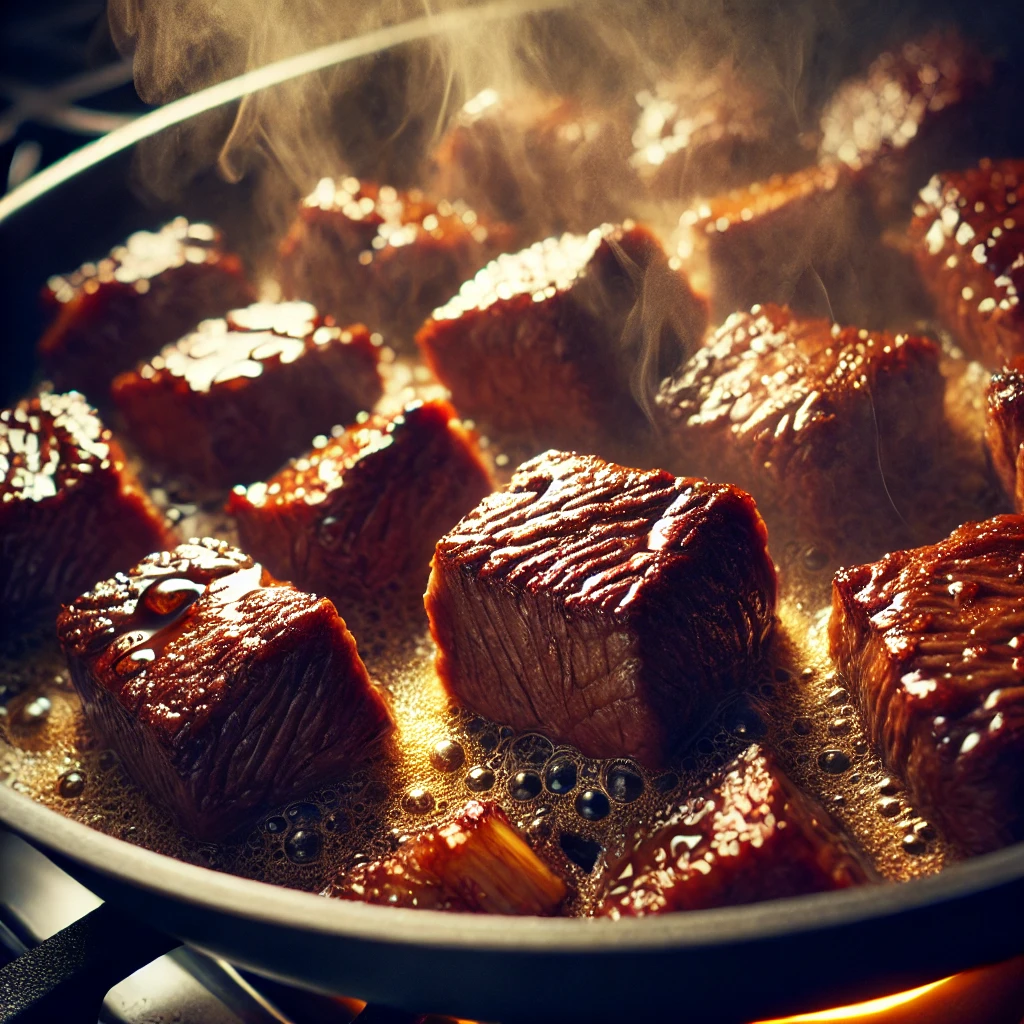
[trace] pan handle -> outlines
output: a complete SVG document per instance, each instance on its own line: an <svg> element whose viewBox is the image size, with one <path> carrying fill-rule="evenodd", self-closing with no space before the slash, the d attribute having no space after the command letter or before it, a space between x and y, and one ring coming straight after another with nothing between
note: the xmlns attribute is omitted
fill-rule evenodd
<svg viewBox="0 0 1024 1024"><path fill-rule="evenodd" d="M104 903L76 922L46 940L0 970L0 1024L42 1024L59 1021L63 1024L96 1024L104 998L110 989L131 974L179 945L178 940L160 933Z"/></svg>

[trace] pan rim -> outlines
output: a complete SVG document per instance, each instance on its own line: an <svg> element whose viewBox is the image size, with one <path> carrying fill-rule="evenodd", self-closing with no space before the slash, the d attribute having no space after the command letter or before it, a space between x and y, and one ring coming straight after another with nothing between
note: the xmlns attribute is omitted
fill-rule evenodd
<svg viewBox="0 0 1024 1024"><path fill-rule="evenodd" d="M122 880L151 894L244 921L274 924L298 931L398 945L480 951L544 952L548 955L698 948L777 939L796 933L821 932L862 922L878 923L919 909L935 908L1024 878L1024 842L951 865L938 874L905 882L888 882L751 904L636 919L607 920L460 914L382 906L333 899L188 863L108 835L65 816L8 787L0 786L0 820L25 838L100 875Z"/></svg>

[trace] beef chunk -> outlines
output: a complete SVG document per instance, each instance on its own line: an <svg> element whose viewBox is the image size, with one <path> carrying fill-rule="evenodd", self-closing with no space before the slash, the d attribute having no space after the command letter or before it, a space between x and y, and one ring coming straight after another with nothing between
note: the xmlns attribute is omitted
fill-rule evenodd
<svg viewBox="0 0 1024 1024"><path fill-rule="evenodd" d="M474 439L461 427L450 404L439 401L412 404L394 417L373 416L330 439L321 438L312 450L266 482L234 490L228 508L237 519L241 543L278 576L335 599L367 597L396 584L422 593L436 541L492 489L487 470L481 461Z"/></svg>
<svg viewBox="0 0 1024 1024"><path fill-rule="evenodd" d="M1013 366L993 376L987 394L987 420L986 439L993 463L1007 492L1014 501L1017 512L1024 512L1024 358L1020 358Z"/></svg>
<svg viewBox="0 0 1024 1024"><path fill-rule="evenodd" d="M771 630L776 597L776 572L767 551L767 534L753 501L744 491L698 479L678 479L665 472L627 469L592 457L550 451L520 466L508 487L488 497L437 545L425 602L437 651L437 671L450 694L466 707L519 729L538 729L556 741L572 743L590 757L629 755L654 768L662 764L673 747L702 726L714 707L756 675Z"/></svg>
<svg viewBox="0 0 1024 1024"><path fill-rule="evenodd" d="M708 73L695 75L690 70L667 78L635 96L640 109L633 128L631 162L652 198L686 200L744 186L769 175L795 169L812 158L801 145L791 99L774 96L761 82L756 89L744 81L732 61L724 61Z"/></svg>
<svg viewBox="0 0 1024 1024"><path fill-rule="evenodd" d="M312 437L373 407L383 390L378 368L379 348L362 324L342 329L305 302L259 303L228 313L225 319L205 320L195 332L168 346L147 363L115 380L112 394L142 452L170 468L212 487L252 481L278 468L289 457L303 450Z"/></svg>
<svg viewBox="0 0 1024 1024"><path fill-rule="evenodd" d="M44 394L0 411L0 635L14 632L55 615L62 601L69 601L98 580L120 569L125 569L150 550L163 546L168 536L164 521L126 465L123 451L81 395L74 393Z"/></svg>
<svg viewBox="0 0 1024 1024"><path fill-rule="evenodd" d="M223 250L219 233L209 225L177 218L155 233L139 231L96 263L86 263L73 273L50 278L44 295L55 317L39 342L39 352L45 369L59 389L77 388L95 402L105 402L111 378L179 337L205 318L222 315L226 310L252 302L255 297L238 257Z"/></svg>
<svg viewBox="0 0 1024 1024"><path fill-rule="evenodd" d="M392 727L387 707L369 680L352 637L331 602L280 583L250 557L223 542L205 538L147 557L130 571L100 583L62 611L56 626L90 728L119 753L133 779L170 811L180 826L202 840L226 837L271 806L303 794L343 774L378 751Z"/></svg>
<svg viewBox="0 0 1024 1024"><path fill-rule="evenodd" d="M620 918L741 904L848 887L869 880L866 871L841 838L825 811L795 786L756 744L737 757L704 791L677 808L659 828L607 870L597 916Z"/></svg>
<svg viewBox="0 0 1024 1024"><path fill-rule="evenodd" d="M929 445L943 421L943 379L939 371L937 345L923 338L839 327L825 320L799 318L784 307L769 305L731 316L676 376L663 382L657 405L677 466L747 486L759 500L774 504L816 528L847 515L891 507L884 475L902 479L928 461Z"/></svg>
<svg viewBox="0 0 1024 1024"><path fill-rule="evenodd" d="M851 168L868 190L876 210L884 218L905 216L914 194L936 167L968 154L977 141L973 126L977 109L972 101L984 92L993 72L990 63L953 31L935 32L878 57L863 75L843 83L822 112L819 157L824 162L839 162Z"/></svg>
<svg viewBox="0 0 1024 1024"><path fill-rule="evenodd" d="M303 201L298 216L281 245L279 272L286 297L307 300L342 322L360 321L384 333L389 343L402 347L410 344L415 331L432 310L451 297L465 280L503 248L508 229L487 223L461 202L431 201L418 191L401 192L389 186L379 186L352 178L323 179Z"/></svg>
<svg viewBox="0 0 1024 1024"><path fill-rule="evenodd" d="M451 822L433 827L407 839L392 856L353 868L323 893L332 897L400 907L491 914L548 916L554 914L566 895L566 885L538 858L511 825L499 806L469 801Z"/></svg>
<svg viewBox="0 0 1024 1024"><path fill-rule="evenodd" d="M621 219L635 190L635 178L628 164L629 144L624 124L608 114L575 101L534 92L502 95L490 87L468 101L455 119L435 152L432 188L440 195L460 196L491 219L512 225L523 244L566 231L585 232L602 221Z"/></svg>
<svg viewBox="0 0 1024 1024"><path fill-rule="evenodd" d="M832 655L858 694L868 732L887 764L902 776L916 805L968 853L984 852L1024 837L1024 544L1024 516L1005 516L962 526L938 544L892 553L875 563L842 570L834 578L832 616L829 630Z"/></svg>
<svg viewBox="0 0 1024 1024"><path fill-rule="evenodd" d="M1018 193L1024 186L1024 160L982 161L977 168L935 175L920 194L910 230L921 275L934 296L937 309L968 354L996 370L1015 357L1024 356L1024 311L1020 304L1020 292L1024 287L1024 213L1018 211Z"/></svg>
<svg viewBox="0 0 1024 1024"><path fill-rule="evenodd" d="M592 451L610 438L628 438L645 429L647 422L629 386L678 363L680 352L693 349L706 326L706 307L667 260L660 243L648 229L628 224L620 228L606 225L583 236L567 234L540 242L517 254L501 256L478 274L418 332L417 341L429 365L450 391L458 411L505 439L527 441L537 450L553 445Z"/></svg>

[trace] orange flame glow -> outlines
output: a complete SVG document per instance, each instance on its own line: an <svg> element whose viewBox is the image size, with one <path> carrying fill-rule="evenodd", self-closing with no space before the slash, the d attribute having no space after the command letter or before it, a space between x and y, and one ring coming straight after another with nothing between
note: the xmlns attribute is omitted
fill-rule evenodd
<svg viewBox="0 0 1024 1024"><path fill-rule="evenodd" d="M941 980L899 993L848 1006L766 1021L759 1022L759 1024L809 1024L816 1022L857 1020L878 1015L896 1007L912 1002L951 980L949 977Z"/></svg>

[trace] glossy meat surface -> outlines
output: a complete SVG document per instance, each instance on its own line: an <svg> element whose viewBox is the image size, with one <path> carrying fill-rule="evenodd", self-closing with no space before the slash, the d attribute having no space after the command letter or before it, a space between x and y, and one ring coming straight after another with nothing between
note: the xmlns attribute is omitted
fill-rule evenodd
<svg viewBox="0 0 1024 1024"><path fill-rule="evenodd" d="M566 886L536 855L512 827L503 811L496 805L469 801L451 821L408 837L391 857L356 866L323 893L328 896L391 906L461 912L545 916L554 915L566 894Z"/></svg>
<svg viewBox="0 0 1024 1024"><path fill-rule="evenodd" d="M628 131L612 114L575 101L538 92L502 93L489 87L468 101L456 117L434 153L431 187L437 194L461 197L493 220L510 224L520 245L566 231L585 232L603 221L621 219L638 181L629 165Z"/></svg>
<svg viewBox="0 0 1024 1024"><path fill-rule="evenodd" d="M933 171L968 152L974 139L971 128L977 105L972 102L984 93L993 73L990 63L954 31L936 31L879 56L863 74L842 84L826 106L821 117L820 160L841 162L857 173L870 191L875 207L883 217L905 216L914 193Z"/></svg>
<svg viewBox="0 0 1024 1024"><path fill-rule="evenodd" d="M1016 511L1024 513L1024 356L1013 365L993 376L987 392L987 417L986 440L993 464L1007 493L1014 502Z"/></svg>
<svg viewBox="0 0 1024 1024"><path fill-rule="evenodd" d="M55 615L61 602L70 600L106 575L128 567L150 550L163 546L168 536L164 521L126 465L123 451L82 396L74 392L63 394L44 394L0 411L0 637Z"/></svg>
<svg viewBox="0 0 1024 1024"><path fill-rule="evenodd" d="M851 494L856 494L860 510L888 506L885 477L902 478L927 461L928 448L943 419L943 386L936 344L924 338L838 327L825 320L799 317L786 308L768 305L730 317L676 376L663 382L657 405L676 468L736 482L752 491L758 500L775 502L809 522L824 522L848 509Z"/></svg>
<svg viewBox="0 0 1024 1024"><path fill-rule="evenodd" d="M933 295L938 311L967 353L994 370L1024 353L1024 312L1019 301L1024 284L1024 211L1019 206L1020 192L1024 185L1024 160L982 161L977 167L935 175L919 195L909 231L921 275Z"/></svg>
<svg viewBox="0 0 1024 1024"><path fill-rule="evenodd" d="M672 749L695 732L723 699L750 681L758 671L773 622L776 596L775 570L766 547L767 533L751 497L740 490L697 479L678 479L665 472L631 470L588 456L550 451L520 466L508 487L488 497L437 545L425 602L437 649L436 669L450 694L466 707L518 729L536 729L593 757L631 755L652 768L661 765Z"/></svg>
<svg viewBox="0 0 1024 1024"><path fill-rule="evenodd" d="M205 320L196 331L167 347L147 363L116 379L111 393L141 451L164 466L213 487L250 482L277 469L287 459L303 451L315 435L352 421L358 412L371 409L383 391L378 369L379 346L361 324L342 329L305 302L259 303L228 313L225 319Z"/></svg>
<svg viewBox="0 0 1024 1024"><path fill-rule="evenodd" d="M567 234L540 242L518 253L503 255L484 268L424 325L416 340L429 366L450 391L457 410L501 438L527 442L536 450L554 446L591 451L646 430L646 420L630 389L631 379L658 375L659 366L666 371L698 343L706 324L706 306L667 260L659 241L647 228L628 224L621 227L606 225L584 236Z"/></svg>
<svg viewBox="0 0 1024 1024"><path fill-rule="evenodd" d="M433 201L417 190L405 192L352 178L324 179L302 203L296 219L281 245L279 271L285 297L309 301L341 322L362 322L383 333L389 345L410 348L413 334L431 311L451 297L462 282L506 246L507 228L487 223L462 202Z"/></svg>
<svg viewBox="0 0 1024 1024"><path fill-rule="evenodd" d="M833 581L833 606L829 632L832 655L859 695L867 730L885 761L902 776L917 806L967 853L983 853L1024 837L1024 517L1008 515L962 526L938 544L890 554L876 563L841 570Z"/></svg>
<svg viewBox="0 0 1024 1024"><path fill-rule="evenodd" d="M609 868L597 914L615 919L740 904L849 887L869 880L866 871L846 844L825 811L795 786L760 747L754 745L727 766L706 790L677 808L660 827Z"/></svg>
<svg viewBox="0 0 1024 1024"><path fill-rule="evenodd" d="M39 352L45 371L61 391L72 388L84 392L93 403L105 403L112 377L182 336L200 321L254 301L255 295L237 255L224 251L218 231L205 223L190 223L180 216L156 232L137 231L98 262L85 264L73 273L49 279L44 296L54 317L39 343Z"/></svg>
<svg viewBox="0 0 1024 1024"><path fill-rule="evenodd" d="M392 728L389 710L369 680L352 637L331 602L280 583L244 553L222 541L206 539L148 556L130 571L100 583L61 612L56 628L91 729L119 753L132 777L190 833L206 840L222 839L251 821L258 813L343 775L375 754Z"/></svg>
<svg viewBox="0 0 1024 1024"><path fill-rule="evenodd" d="M458 423L454 408L442 401L412 404L392 418L373 416L328 439L267 481L234 491L227 507L237 520L241 544L278 576L335 599L367 597L394 585L422 593L436 541L491 490L489 475L480 458L475 439Z"/></svg>

